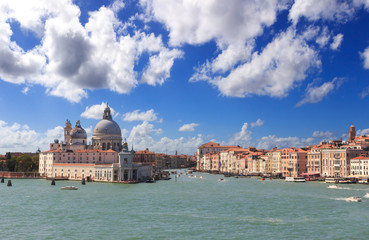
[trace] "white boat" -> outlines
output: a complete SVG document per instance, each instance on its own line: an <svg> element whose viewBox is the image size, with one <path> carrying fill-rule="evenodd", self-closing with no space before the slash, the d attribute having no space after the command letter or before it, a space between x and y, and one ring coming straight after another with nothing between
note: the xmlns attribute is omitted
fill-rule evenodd
<svg viewBox="0 0 369 240"><path fill-rule="evenodd" d="M66 187L61 187L62 190L78 190L78 187L72 186L64 186Z"/></svg>
<svg viewBox="0 0 369 240"><path fill-rule="evenodd" d="M345 200L348 202L361 202L362 201L361 197L355 196L351 197L350 197Z"/></svg>
<svg viewBox="0 0 369 240"><path fill-rule="evenodd" d="M286 177L285 180L287 182L294 182L294 177Z"/></svg>
<svg viewBox="0 0 369 240"><path fill-rule="evenodd" d="M369 193L366 193L364 196L364 198L369 198Z"/></svg>
<svg viewBox="0 0 369 240"><path fill-rule="evenodd" d="M338 179L334 178L325 178L325 183L338 183Z"/></svg>
<svg viewBox="0 0 369 240"><path fill-rule="evenodd" d="M338 189L338 186L336 185L329 185L328 188L334 189Z"/></svg>
<svg viewBox="0 0 369 240"><path fill-rule="evenodd" d="M303 177L295 177L294 180L294 182L306 182L306 179Z"/></svg>
<svg viewBox="0 0 369 240"><path fill-rule="evenodd" d="M286 177L285 180L287 182L306 182L306 179L303 177Z"/></svg>

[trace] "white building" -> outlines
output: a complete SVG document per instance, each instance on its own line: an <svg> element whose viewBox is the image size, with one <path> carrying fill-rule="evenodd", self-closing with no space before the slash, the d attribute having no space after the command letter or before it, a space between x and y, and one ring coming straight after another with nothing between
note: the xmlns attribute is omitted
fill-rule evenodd
<svg viewBox="0 0 369 240"><path fill-rule="evenodd" d="M78 120L72 130L70 120L66 120L64 131L64 143L56 140L50 146L50 151L40 152L39 161L39 172L41 176L52 178L64 178L74 180L80 180L86 177L88 180L97 181L119 182L123 181L128 182L142 181L152 177L152 169L151 164L133 164L133 151L128 151L128 145L125 141L122 145L121 129L118 124L112 120L112 118L109 106L107 106L104 111L103 118L95 127L92 138L92 145L87 145L87 134Z"/></svg>
<svg viewBox="0 0 369 240"><path fill-rule="evenodd" d="M350 177L369 177L369 157L367 156L358 156L360 157L352 158L350 161Z"/></svg>

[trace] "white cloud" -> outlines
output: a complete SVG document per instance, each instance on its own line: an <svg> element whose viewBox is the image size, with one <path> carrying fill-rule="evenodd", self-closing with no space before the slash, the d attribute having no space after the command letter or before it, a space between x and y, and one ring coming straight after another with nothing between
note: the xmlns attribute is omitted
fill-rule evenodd
<svg viewBox="0 0 369 240"><path fill-rule="evenodd" d="M364 88L360 94L359 94L362 99L369 95L369 87L365 87L367 88Z"/></svg>
<svg viewBox="0 0 369 240"><path fill-rule="evenodd" d="M79 116L86 118L87 119L102 119L103 114L105 109L107 105L107 103L103 102L100 104L93 105L89 107L88 106L84 109L86 110ZM110 105L109 107L111 111L111 114L115 117L118 115L115 111Z"/></svg>
<svg viewBox="0 0 369 240"><path fill-rule="evenodd" d="M248 60L252 55L252 51L255 45L254 38L261 35L266 27L271 26L276 20L277 13L287 7L288 1L266 0L259 1L247 0L219 1L212 0L208 1L188 1L182 0L178 1L164 0L141 0L140 2L146 13L145 19L148 21L152 19L164 24L169 32L169 43L173 46L180 46L186 44L197 45L215 40L219 53L214 59L203 64L203 68L208 66L213 73L224 73L230 70L238 64ZM192 80L198 79L198 77L193 77ZM196 72L195 76L201 73Z"/></svg>
<svg viewBox="0 0 369 240"><path fill-rule="evenodd" d="M250 146L252 142L252 133L249 129L248 124L249 123L245 122L242 127L240 132L235 133L229 141L229 144L232 145L239 145L246 148Z"/></svg>
<svg viewBox="0 0 369 240"><path fill-rule="evenodd" d="M201 44L215 39L219 43L228 45L243 40L252 38L261 34L265 26L269 26L275 22L277 11L285 7L285 1L269 0L256 1L250 0L218 1L213 0L207 1L190 1L182 0L178 1L166 0L141 0L140 2L146 11L147 18L152 18L164 24L169 31L170 43L175 46L178 46L185 43L194 44Z"/></svg>
<svg viewBox="0 0 369 240"><path fill-rule="evenodd" d="M367 129L361 129L357 130L356 134L357 136L361 136L365 135L368 136L369 134L369 128Z"/></svg>
<svg viewBox="0 0 369 240"><path fill-rule="evenodd" d="M322 84L321 86L315 87L309 85L306 90L305 97L295 105L300 106L307 103L315 103L319 102L332 91L340 87L342 83L343 78L334 78L331 82L327 82Z"/></svg>
<svg viewBox="0 0 369 240"><path fill-rule="evenodd" d="M162 85L165 81L167 79L170 77L170 71L174 63L174 59L181 58L183 54L181 51L174 49L176 50L168 51L161 51L159 54L151 56L149 60L150 64L144 72L141 79L141 82L143 82L153 86L156 86L156 84Z"/></svg>
<svg viewBox="0 0 369 240"><path fill-rule="evenodd" d="M333 50L337 50L339 46L340 46L343 39L343 34L337 34L333 39L333 41L330 46L331 49Z"/></svg>
<svg viewBox="0 0 369 240"><path fill-rule="evenodd" d="M178 129L178 131L193 131L196 129L194 128L200 125L196 123L191 123L189 124L185 124Z"/></svg>
<svg viewBox="0 0 369 240"><path fill-rule="evenodd" d="M307 45L301 36L296 35L294 31L291 29L279 35L270 43L264 49L261 53L254 53L250 61L237 67L226 77L216 77L212 78L208 76L210 70L201 68L199 73L195 73L191 79L192 81L205 80L218 87L221 93L226 96L243 97L254 94L259 95L264 95L274 97L283 97L287 95L290 90L294 87L296 83L304 80L306 76L306 72L312 67L320 67L321 64L316 52Z"/></svg>
<svg viewBox="0 0 369 240"><path fill-rule="evenodd" d="M153 125L145 121L143 123L133 127L127 140L129 144L133 146L135 150L142 150L148 148L152 151L160 153L174 154L176 150L180 153L191 154L195 154L197 147L203 143L203 139L202 135L198 135L195 137L191 137L187 138L181 137L176 139L172 139L167 137L163 137L158 140L154 140L155 135L161 134L162 130L160 129L155 129Z"/></svg>
<svg viewBox="0 0 369 240"><path fill-rule="evenodd" d="M325 47L328 43L331 37L330 35L327 27L324 27L320 34L316 39L316 41L320 46L321 47Z"/></svg>
<svg viewBox="0 0 369 240"><path fill-rule="evenodd" d="M281 148L298 147L302 147L313 144L315 140L313 137L309 138L289 137L277 137L274 135L268 135L270 136L265 136L259 139L258 141L257 148L266 149L271 149L274 147Z"/></svg>
<svg viewBox="0 0 369 240"><path fill-rule="evenodd" d="M30 129L28 125L21 125L17 123L10 125L4 121L0 120L0 153L11 152L35 152L39 148L44 151L49 149L49 144L55 140L53 139L62 139L63 137L64 129L60 126L48 130L44 133L38 133L34 130Z"/></svg>
<svg viewBox="0 0 369 240"><path fill-rule="evenodd" d="M80 8L69 0L52 1L44 0L36 0L31 3L17 0L0 2L0 78L6 81L14 83L25 83L38 84L44 86L47 94L65 98L72 102L79 102L82 98L86 98L89 90L105 88L118 93L128 93L139 84L140 74L135 69L142 55L149 56L149 62L140 62L146 70L141 81L152 85L161 84L169 77L174 60L182 56L182 52L176 49L170 49L165 47L160 36L151 35L136 29L132 35L123 30L124 24L115 16L124 6L123 1L115 1L112 5L107 7L103 6L99 9L89 13L88 21L84 26L80 22ZM36 33L41 41L37 46L26 52L14 42L10 40L13 33L9 21L18 22L23 30Z"/></svg>
<svg viewBox="0 0 369 240"><path fill-rule="evenodd" d="M360 54L361 56L364 61L364 67L365 69L369 69L369 47L365 49L364 52L363 52Z"/></svg>
<svg viewBox="0 0 369 240"><path fill-rule="evenodd" d="M145 112L138 112L141 110L135 110L132 112L124 113L122 119L125 121L147 121L145 122L153 121L157 120L157 113L155 113L154 109L150 109Z"/></svg>
<svg viewBox="0 0 369 240"><path fill-rule="evenodd" d="M256 122L252 122L250 125L252 126L250 127L258 127L263 126L264 122L263 120L259 119L258 118Z"/></svg>
<svg viewBox="0 0 369 240"><path fill-rule="evenodd" d="M314 131L312 135L312 137L317 138L321 138L330 139L334 138L334 134L332 132L328 131L322 132L324 131Z"/></svg>
<svg viewBox="0 0 369 240"><path fill-rule="evenodd" d="M354 11L354 6L350 4L346 1L332 0L323 0L325 1L317 0L296 0L290 10L289 14L289 18L295 25L301 17L304 17L311 21L316 21L322 19L343 21L351 17Z"/></svg>
<svg viewBox="0 0 369 240"><path fill-rule="evenodd" d="M22 90L22 93L25 95L27 95L30 89L27 85L26 88L25 86Z"/></svg>

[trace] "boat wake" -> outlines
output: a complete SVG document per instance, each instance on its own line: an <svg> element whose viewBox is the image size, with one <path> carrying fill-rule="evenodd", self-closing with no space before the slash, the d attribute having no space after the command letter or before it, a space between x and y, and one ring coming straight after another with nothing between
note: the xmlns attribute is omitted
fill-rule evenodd
<svg viewBox="0 0 369 240"><path fill-rule="evenodd" d="M352 190L359 190L357 189L353 189L345 187L341 187L336 185L329 185L328 188L333 189L337 189Z"/></svg>
<svg viewBox="0 0 369 240"><path fill-rule="evenodd" d="M351 196L353 197L341 198L334 198L334 200L337 200L349 202L361 202L361 198L356 196Z"/></svg>

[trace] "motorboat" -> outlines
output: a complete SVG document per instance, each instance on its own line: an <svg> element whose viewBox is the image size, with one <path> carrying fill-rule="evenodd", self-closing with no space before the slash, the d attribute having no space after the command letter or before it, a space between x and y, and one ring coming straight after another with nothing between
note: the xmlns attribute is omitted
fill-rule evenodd
<svg viewBox="0 0 369 240"><path fill-rule="evenodd" d="M225 180L222 178L221 178L217 181L221 181L220 182Z"/></svg>
<svg viewBox="0 0 369 240"><path fill-rule="evenodd" d="M285 180L287 182L306 182L306 179L303 177L286 177Z"/></svg>
<svg viewBox="0 0 369 240"><path fill-rule="evenodd" d="M329 185L328 188L334 189L338 189L338 186L336 185Z"/></svg>
<svg viewBox="0 0 369 240"><path fill-rule="evenodd" d="M361 202L362 200L362 198L357 196L352 196L354 197L350 197L345 200L348 202Z"/></svg>
<svg viewBox="0 0 369 240"><path fill-rule="evenodd" d="M64 186L66 187L62 187L59 189L66 190L78 190L78 187L74 186Z"/></svg>

